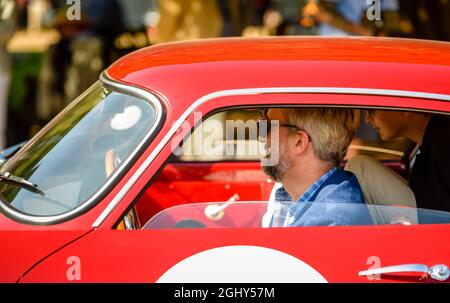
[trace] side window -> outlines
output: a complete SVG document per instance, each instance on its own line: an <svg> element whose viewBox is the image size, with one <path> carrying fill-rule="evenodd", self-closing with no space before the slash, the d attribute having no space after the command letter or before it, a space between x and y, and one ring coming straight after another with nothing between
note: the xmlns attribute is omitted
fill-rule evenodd
<svg viewBox="0 0 450 303"><path fill-rule="evenodd" d="M208 118L191 133L193 134L186 139L180 150L180 154L177 159L180 162L209 162L214 161L218 162L231 161L258 161L264 154L264 147L258 139L257 121L262 118L259 110L231 110L216 114Z"/></svg>
<svg viewBox="0 0 450 303"><path fill-rule="evenodd" d="M157 177L137 202L135 207L140 222L145 223L152 217L165 209L179 205L196 203L238 201L268 201L274 182L261 170L260 160L264 153L264 144L258 141L258 134L257 123L261 118L260 110L254 110L231 110L212 115L195 128L184 140L182 146L174 152L172 159L162 169Z"/></svg>
<svg viewBox="0 0 450 303"><path fill-rule="evenodd" d="M261 117L261 110L256 109L252 110L230 110L213 115L205 120L202 125L193 130L192 134L186 139L176 160L182 162L235 161L259 161L264 153L262 143L257 141L257 122ZM382 161L397 161L412 151L414 144L410 141L404 138L399 138L387 141L383 141L375 129L369 124L365 122L366 110L360 110L360 126L350 146L346 159L356 155L367 155L372 156ZM400 171L400 168L394 168Z"/></svg>
<svg viewBox="0 0 450 303"><path fill-rule="evenodd" d="M168 163L160 170L159 174L137 200L135 206L125 219L137 220L147 228L180 227L268 227L273 213L273 189L275 182L266 175L261 168L260 160L265 154L264 143L258 140L259 131L257 126L261 116L261 109L236 109L218 113L207 118L188 135ZM414 195L408 184L410 161L416 146L412 141L404 138L383 141L375 130L365 120L366 110L360 110L360 126L348 149L341 167L355 175L361 187L366 204L361 207L351 205L347 206L349 216L365 214L365 218L342 225L401 224L414 224L428 222L447 223L448 214L431 213L421 210L417 213ZM343 204L324 203L325 213L332 209L346 209ZM208 217L212 209L221 210L223 206L227 212L219 211L217 216ZM238 223L230 215L244 218ZM316 225L332 225L336 223L326 224L326 220ZM139 229L141 224L127 224ZM424 217L418 220L423 212ZM409 214L410 209L415 213ZM409 215L402 216L405 212Z"/></svg>
<svg viewBox="0 0 450 303"><path fill-rule="evenodd" d="M259 161L264 154L264 147L257 139L257 122L261 117L261 110L256 109L252 110L230 110L216 114L206 119L201 126L197 127L185 141L179 153L173 162L185 163L202 162ZM365 155L376 158L405 178L409 175L409 168L405 163L415 146L411 141L405 138L398 138L384 142L373 127L365 122L366 110L360 110L360 126L350 146L346 156L346 160L356 155Z"/></svg>

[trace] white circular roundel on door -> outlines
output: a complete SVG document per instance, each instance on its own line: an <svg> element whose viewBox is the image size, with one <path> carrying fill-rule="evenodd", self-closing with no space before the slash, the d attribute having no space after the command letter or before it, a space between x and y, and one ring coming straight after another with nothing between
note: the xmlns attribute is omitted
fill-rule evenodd
<svg viewBox="0 0 450 303"><path fill-rule="evenodd" d="M300 283L304 282L313 283L327 283L326 279L317 271L309 265L302 261L290 255L280 251L268 248L255 246L227 246L208 250L198 253L187 258L176 264L162 275L157 282L164 283L245 283L253 282L258 283Z"/></svg>

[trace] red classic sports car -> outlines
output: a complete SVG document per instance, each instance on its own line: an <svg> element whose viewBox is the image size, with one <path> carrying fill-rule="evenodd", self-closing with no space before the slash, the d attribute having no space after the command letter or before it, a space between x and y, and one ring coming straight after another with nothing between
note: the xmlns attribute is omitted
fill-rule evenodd
<svg viewBox="0 0 450 303"><path fill-rule="evenodd" d="M140 50L120 59L105 71L97 82L55 118L0 168L0 282L381 282L415 282L448 281L450 261L450 213L428 209L417 209L413 200L404 204L382 198L373 205L341 204L348 209L365 207L371 215L347 226L267 227L271 194L274 182L263 173L260 165L261 145L251 130L262 109L287 107L333 107L359 109L362 115L369 109L387 109L450 115L450 43L377 38L354 38L286 37L253 39L218 39L160 45ZM360 129L348 151L346 161L358 156L378 160L407 179L417 148L407 140L381 141L375 131L362 120ZM374 188L375 192L385 194L386 188Z"/></svg>

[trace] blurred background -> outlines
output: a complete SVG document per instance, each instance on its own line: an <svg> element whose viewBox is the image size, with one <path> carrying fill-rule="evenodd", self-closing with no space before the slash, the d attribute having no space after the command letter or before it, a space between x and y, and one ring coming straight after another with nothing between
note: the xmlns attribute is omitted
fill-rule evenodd
<svg viewBox="0 0 450 303"><path fill-rule="evenodd" d="M450 0L230 0L0 0L0 150L28 139L77 96L98 79L99 74L116 59L134 50L154 44L172 41L218 37L242 36L251 37L277 35L323 35L342 36L346 35L387 36L450 41Z"/></svg>

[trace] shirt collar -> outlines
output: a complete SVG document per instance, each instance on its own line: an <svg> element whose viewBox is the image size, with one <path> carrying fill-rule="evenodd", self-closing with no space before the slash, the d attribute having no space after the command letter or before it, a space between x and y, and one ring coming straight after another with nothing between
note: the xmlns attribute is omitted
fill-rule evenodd
<svg viewBox="0 0 450 303"><path fill-rule="evenodd" d="M283 186L275 191L275 208L279 208L276 218L278 222L276 226L290 226L295 218L295 213L301 205L305 205L306 204L292 203L292 199ZM304 193L296 202L314 202L310 201L316 192L323 184L337 169L337 167L333 167L319 178L316 182L307 189ZM274 224L273 222L270 224Z"/></svg>
<svg viewBox="0 0 450 303"><path fill-rule="evenodd" d="M333 167L320 177L315 183L310 186L296 202L312 202L311 199L324 182L333 174L337 171L337 167ZM292 202L292 199L285 189L284 187L281 187L275 191L275 200L281 202Z"/></svg>

